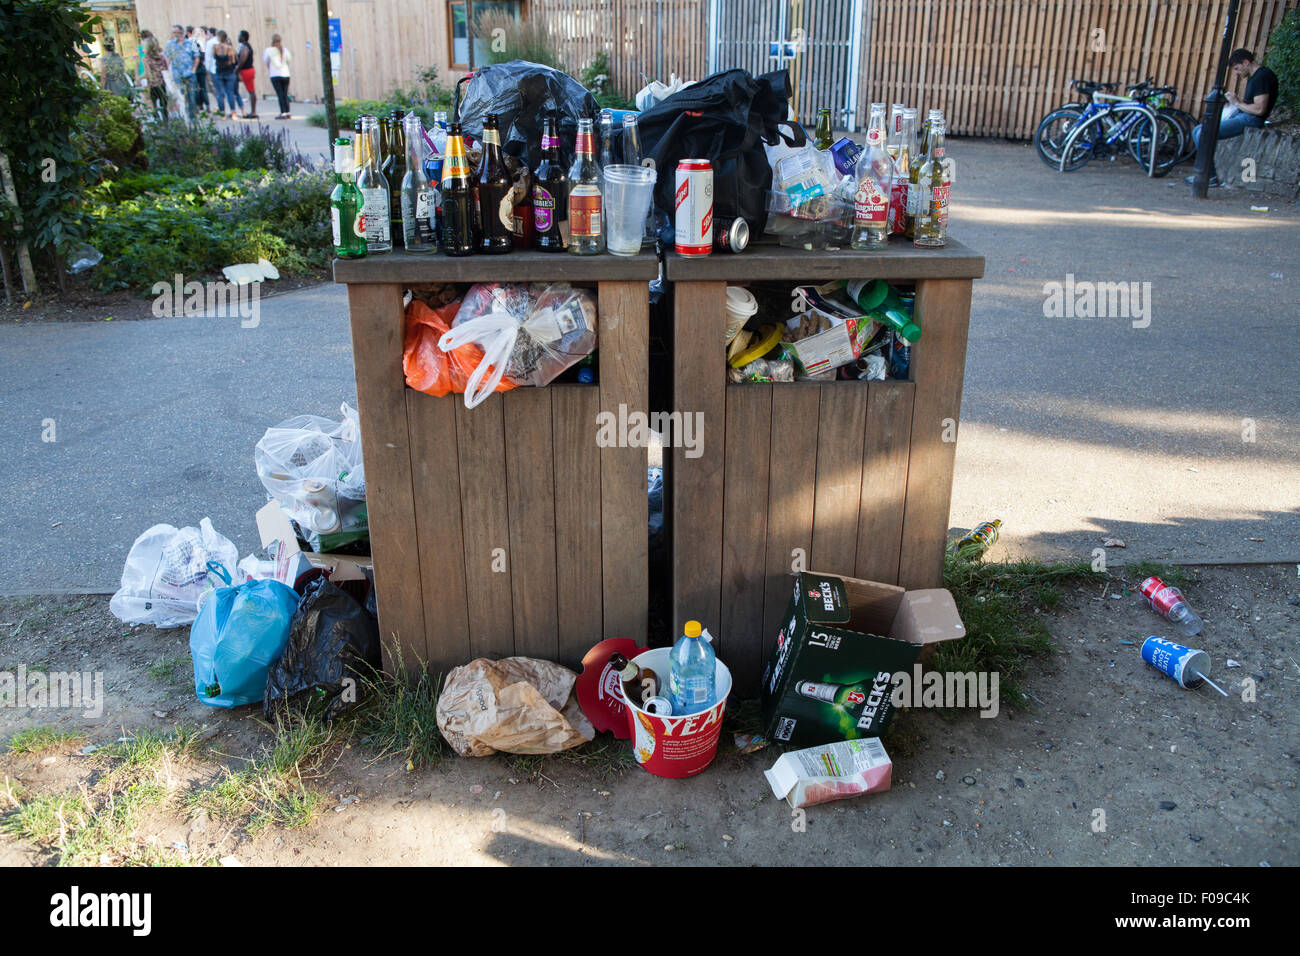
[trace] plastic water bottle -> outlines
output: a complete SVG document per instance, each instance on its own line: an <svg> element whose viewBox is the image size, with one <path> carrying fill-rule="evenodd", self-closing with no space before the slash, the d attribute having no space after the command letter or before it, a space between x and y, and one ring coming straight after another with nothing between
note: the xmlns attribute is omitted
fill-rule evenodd
<svg viewBox="0 0 1300 956"><path fill-rule="evenodd" d="M1196 635L1202 629L1202 618L1192 610L1179 589L1168 585L1159 578L1152 576L1142 582L1139 592L1142 598L1152 609L1175 625L1184 634L1188 636Z"/></svg>
<svg viewBox="0 0 1300 956"><path fill-rule="evenodd" d="M683 635L671 649L670 659L668 695L675 715L693 714L707 710L715 701L716 655L710 643L711 638L702 632L702 625L696 620L686 622Z"/></svg>

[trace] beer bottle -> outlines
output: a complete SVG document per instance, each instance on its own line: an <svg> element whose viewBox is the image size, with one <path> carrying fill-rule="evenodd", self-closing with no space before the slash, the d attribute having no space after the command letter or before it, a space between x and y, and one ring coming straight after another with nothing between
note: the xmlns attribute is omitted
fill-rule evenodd
<svg viewBox="0 0 1300 956"><path fill-rule="evenodd" d="M556 122L551 114L544 116L541 142L542 157L533 178L533 211L537 237L536 245L539 250L550 252L565 251L566 245L562 227L567 223L568 190L566 174L562 166Z"/></svg>
<svg viewBox="0 0 1300 956"><path fill-rule="evenodd" d="M480 251L494 254L511 252L514 212L509 197L511 182L505 167L501 148L498 124L495 116L489 115L484 119L482 152L477 181L479 215L482 231Z"/></svg>
<svg viewBox="0 0 1300 956"><path fill-rule="evenodd" d="M905 110L905 105L901 103L894 103L890 108L890 114L888 123L886 148L892 159L898 159L903 127L903 117Z"/></svg>
<svg viewBox="0 0 1300 956"><path fill-rule="evenodd" d="M366 243L364 235L363 200L354 179L352 142L345 138L335 139L334 165L336 182L330 196L334 256L341 258L360 258L366 255Z"/></svg>
<svg viewBox="0 0 1300 956"><path fill-rule="evenodd" d="M364 156L357 154L356 184L363 200L363 215L367 253L371 254L388 252L392 250L389 184L380 167L380 132L377 118L369 115L361 117L362 131L360 142Z"/></svg>
<svg viewBox="0 0 1300 956"><path fill-rule="evenodd" d="M851 237L851 248L858 250L878 250L887 248L889 235L888 217L891 192L895 171L894 162L886 148L884 103L874 105L871 111L865 151L859 158L855 168L857 182L854 197L854 221Z"/></svg>
<svg viewBox="0 0 1300 956"><path fill-rule="evenodd" d="M914 227L914 244L919 247L942 247L946 241L946 235L950 182L949 173L944 163L945 150L944 145L945 124L941 114L931 119L930 141L927 158L918 175L918 191Z"/></svg>
<svg viewBox="0 0 1300 956"><path fill-rule="evenodd" d="M906 236L914 239L914 228L916 212L916 191L921 167L929 153L931 127L938 110L930 110L922 128L920 143L916 156L912 164L909 176L909 187L906 210Z"/></svg>
<svg viewBox="0 0 1300 956"><path fill-rule="evenodd" d="M598 164L598 171L602 174L601 178L603 183L603 170L617 162L613 154L613 115L611 109L602 109L600 115L599 135L600 139L600 150Z"/></svg>
<svg viewBox="0 0 1300 956"><path fill-rule="evenodd" d="M650 668L640 668L635 662L627 660L622 654L614 653L610 659L610 665L619 677L626 700L640 706L644 701L661 693L657 674Z"/></svg>
<svg viewBox="0 0 1300 956"><path fill-rule="evenodd" d="M391 187L390 204L391 231L393 236L404 235L402 222L401 189L407 166L407 146L403 125L404 111L394 109L389 116L389 147L388 168L384 171Z"/></svg>
<svg viewBox="0 0 1300 956"><path fill-rule="evenodd" d="M916 128L917 110L913 108L904 108L902 116L902 130L898 145L898 153L895 163L895 177L893 190L891 196L891 234L905 233L909 228L909 218L906 213L912 170L914 166L919 165L916 154Z"/></svg>
<svg viewBox="0 0 1300 956"><path fill-rule="evenodd" d="M808 681L800 681L796 686L796 693L804 697L829 703L842 708L849 709L865 703L867 696L867 689L864 685L855 683L846 685Z"/></svg>
<svg viewBox="0 0 1300 956"><path fill-rule="evenodd" d="M595 154L593 138L593 121L591 117L580 117L578 127L575 159L568 176L568 220L570 232L569 252L576 255L592 255L604 252L605 242L602 225L603 203L603 192Z"/></svg>
<svg viewBox="0 0 1300 956"><path fill-rule="evenodd" d="M419 116L413 113L404 119L405 140L407 145L406 170L402 182L400 194L404 246L407 251L423 253L437 251L435 228L437 203L435 190L431 185L424 170L424 146L422 125Z"/></svg>
<svg viewBox="0 0 1300 956"><path fill-rule="evenodd" d="M818 110L818 115L814 145L819 150L828 150L833 144L832 134L831 109L823 107Z"/></svg>
<svg viewBox="0 0 1300 956"><path fill-rule="evenodd" d="M446 155L444 159L441 184L443 235L443 251L450 256L468 256L477 251L473 240L471 179L461 126L458 122L449 126Z"/></svg>

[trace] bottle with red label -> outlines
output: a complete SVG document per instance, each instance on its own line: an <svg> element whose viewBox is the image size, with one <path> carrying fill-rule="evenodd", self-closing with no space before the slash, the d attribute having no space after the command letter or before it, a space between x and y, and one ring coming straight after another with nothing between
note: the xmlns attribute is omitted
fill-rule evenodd
<svg viewBox="0 0 1300 956"><path fill-rule="evenodd" d="M1179 589L1168 585L1159 578L1152 576L1143 581L1139 590L1142 599L1156 612L1179 628L1184 635L1191 636L1196 635L1201 630L1203 622L1200 616L1191 609Z"/></svg>
<svg viewBox="0 0 1300 956"><path fill-rule="evenodd" d="M603 197L600 172L595 157L593 122L590 117L580 117L578 123L576 156L568 177L568 196L569 252L576 255L594 255L605 252L605 240L603 226Z"/></svg>
<svg viewBox="0 0 1300 956"><path fill-rule="evenodd" d="M886 146L885 104L872 104L865 152L859 157L855 167L857 176L854 197L854 221L850 245L854 250L878 250L887 248L889 235L888 213L895 166Z"/></svg>
<svg viewBox="0 0 1300 956"><path fill-rule="evenodd" d="M950 175L944 160L945 154L944 136L945 124L942 114L932 111L928 154L919 172L915 186L917 193L915 200L914 245L921 247L941 247L945 245L949 201Z"/></svg>

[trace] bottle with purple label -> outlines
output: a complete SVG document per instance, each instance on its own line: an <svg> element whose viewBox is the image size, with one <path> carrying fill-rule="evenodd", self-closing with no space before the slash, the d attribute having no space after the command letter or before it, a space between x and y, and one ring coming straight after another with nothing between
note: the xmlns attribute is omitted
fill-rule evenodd
<svg viewBox="0 0 1300 956"><path fill-rule="evenodd" d="M567 186L567 174L561 158L557 125L552 114L548 114L543 121L542 142L542 158L534 174L533 193L533 210L536 232L536 248L548 252L562 252L566 250Z"/></svg>

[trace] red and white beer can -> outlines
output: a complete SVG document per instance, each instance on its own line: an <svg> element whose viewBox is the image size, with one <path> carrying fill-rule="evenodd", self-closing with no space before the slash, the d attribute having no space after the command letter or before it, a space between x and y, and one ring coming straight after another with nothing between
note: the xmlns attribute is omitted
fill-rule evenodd
<svg viewBox="0 0 1300 956"><path fill-rule="evenodd" d="M675 217L675 249L679 255L693 257L708 255L712 250L714 242L713 231L713 172L711 164L707 159L684 159L679 162L676 172Z"/></svg>

